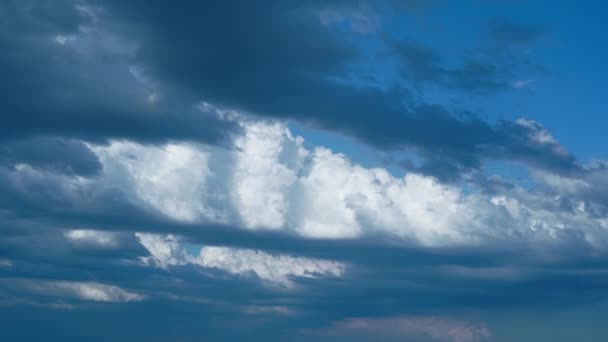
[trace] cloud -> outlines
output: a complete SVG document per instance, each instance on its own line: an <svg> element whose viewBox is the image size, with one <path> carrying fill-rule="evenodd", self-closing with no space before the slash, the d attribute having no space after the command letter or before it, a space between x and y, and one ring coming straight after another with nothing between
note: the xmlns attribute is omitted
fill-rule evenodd
<svg viewBox="0 0 608 342"><path fill-rule="evenodd" d="M205 246L201 249L199 258L194 261L200 265L206 267L214 267L225 270L230 273L239 274L253 272L263 280L279 284L285 286L290 286L289 277L302 277L315 278L318 276L332 276L337 277L341 276L344 271L344 265L340 263L321 260L317 260L305 258L296 258L281 255L275 256L260 251L250 250L243 250L220 247Z"/></svg>
<svg viewBox="0 0 608 342"><path fill-rule="evenodd" d="M302 148L300 143L291 136L285 126L277 123L272 125L252 124L245 129L245 135L236 141L237 151L234 174L231 180L233 187L232 191L236 208L245 226L252 227L280 228L286 225L286 216L288 209L288 193L297 179L297 168L301 167L309 153Z"/></svg>
<svg viewBox="0 0 608 342"><path fill-rule="evenodd" d="M66 291L65 292L70 295L74 295L80 299L85 300L101 302L123 302L140 301L146 298L140 294L126 291L116 286L96 283L70 282L63 281L49 284L52 292L56 288L60 292Z"/></svg>
<svg viewBox="0 0 608 342"><path fill-rule="evenodd" d="M156 3L112 0L35 2L8 0L0 4L0 64L4 124L0 128L0 316L0 340L170 340L389 340L482 341L501 337L498 314L513 317L524 311L543 321L551 313L596 305L605 300L608 234L608 168L604 161L580 162L540 123L527 119L486 122L475 115L458 117L450 105L431 103L420 85L458 96L529 85L535 74L521 71L531 65L517 53L540 40L546 31L498 21L490 28L481 52L449 57L439 48L415 43L417 36L390 47L387 14L401 22L403 12L421 6L417 0L405 3L258 1ZM335 134L345 134L383 154L396 152L414 155L406 173L359 159L293 135L288 126L295 122L297 126L326 130L331 142ZM534 178L524 185L486 173L486 161L515 161L530 169ZM385 83L381 76L398 70L384 62L398 58L404 71ZM97 322L104 322L102 334L91 334Z"/></svg>
<svg viewBox="0 0 608 342"><path fill-rule="evenodd" d="M0 148L0 160L6 165L15 166L19 164L27 164L33 167L69 175L93 176L101 172L101 164L96 156L82 141L71 139L44 137L33 138L6 143Z"/></svg>
<svg viewBox="0 0 608 342"><path fill-rule="evenodd" d="M9 52L0 56L0 72L10 76L0 81L0 87L4 101L5 123L0 129L2 140L21 140L34 136L57 137L59 142L40 146L50 154L39 153L31 144L55 138L38 138L32 143L18 143L15 147L20 157L29 155L48 166L57 167L57 157L66 151L81 148L68 139L75 138L103 141L109 138L128 138L151 142L179 138L221 143L235 130L234 125L217 117L214 113L205 113L195 108L198 101L192 101L183 95L173 94L161 84L150 82L141 75L135 75L131 72L138 64L132 60L133 44L103 28L102 11L96 7L71 1L57 1L52 4L40 4L34 1L7 1L0 8L3 18L0 30L0 48ZM71 165L90 173L95 170L94 164L80 164ZM149 100L156 93L159 101Z"/></svg>
<svg viewBox="0 0 608 342"><path fill-rule="evenodd" d="M208 217L215 220L220 220L221 213L213 211L200 204L204 201L206 184L209 174L208 165L208 153L203 149L193 144L181 143L172 143L162 146L148 146L122 141L116 141L109 145L93 147L103 162L107 173L112 178L107 180L116 184L121 184L134 193L138 198L151 207L173 218L186 221L194 221L201 218Z"/></svg>
<svg viewBox="0 0 608 342"><path fill-rule="evenodd" d="M36 280L26 279L18 280L14 280L19 282L32 291L49 296L76 299L83 301L104 302L123 302L142 301L146 297L138 293L127 291L117 286L94 282L60 281Z"/></svg>
<svg viewBox="0 0 608 342"><path fill-rule="evenodd" d="M599 248L603 243L602 218L589 211L564 209L564 200L521 188L501 188L499 193L485 193L479 189L464 192L457 184L445 183L413 171L399 178L381 168L366 168L324 147L306 149L302 138L293 137L283 124L242 121L243 134L237 141L235 150L185 143L150 146L115 140L106 145L89 145L102 163L104 173L93 178L77 178L36 169L24 164L16 168L3 170L0 186L5 194L4 206L31 213L33 218L43 214L50 219L56 218L63 229L86 228L143 231L132 226L147 227L150 231L184 234L206 234L187 230L188 224L217 226L208 229L208 236L229 236L238 230L221 230L221 225L265 231L273 230L306 238L339 239L367 238L372 236L397 237L400 241L422 246L453 246L498 243L516 244L533 242L545 244L590 243ZM503 134L531 146L528 158L534 163L540 158L531 151L542 148L558 155L569 156L548 132L535 122L520 120L501 129ZM506 152L487 150L489 154ZM573 208L583 208L575 201Z"/></svg>
<svg viewBox="0 0 608 342"><path fill-rule="evenodd" d="M116 247L118 243L117 238L114 233L108 232L95 230L85 229L75 229L64 232L66 238L77 244L94 245L105 247Z"/></svg>
<svg viewBox="0 0 608 342"><path fill-rule="evenodd" d="M182 265L187 263L186 253L180 245L176 237L170 235L164 236L153 234L139 233L135 233L140 243L147 249L150 254L150 257L145 257L141 260L146 264L153 263L159 267L166 268L171 265Z"/></svg>
<svg viewBox="0 0 608 342"><path fill-rule="evenodd" d="M605 217L608 212L608 196L604 190L605 186L608 182L608 167L605 161L598 160L594 160L582 166L582 172L574 175L562 175L539 170L533 173L534 177L549 188L553 192L572 210L581 210L587 212L595 217Z"/></svg>
<svg viewBox="0 0 608 342"><path fill-rule="evenodd" d="M244 308L244 310L247 314L254 315L264 315L268 314L273 315L285 315L289 316L295 314L290 308L283 306L249 306Z"/></svg>
<svg viewBox="0 0 608 342"><path fill-rule="evenodd" d="M285 255L273 255L257 250L210 246L202 246L198 255L189 254L175 236L163 236L152 234L136 233L141 243L150 253L151 257L142 257L145 264L151 263L164 268L181 265L193 264L208 268L216 268L232 274L244 276L252 273L264 282L285 287L293 287L290 277L300 277L315 278L319 276L331 276L338 277L343 274L345 266L341 263L307 258L293 257Z"/></svg>
<svg viewBox="0 0 608 342"><path fill-rule="evenodd" d="M533 79L521 79L523 80L518 80L512 83L512 86L515 88L520 89L524 88L533 87L535 83L535 80Z"/></svg>
<svg viewBox="0 0 608 342"><path fill-rule="evenodd" d="M573 155L553 137L547 129L537 122L520 118L513 122L507 121L503 121L498 124L496 130L498 143L482 147L485 155L492 158L510 160L520 160L535 168L548 170L548 171L560 174L575 174L581 172L581 166Z"/></svg>
<svg viewBox="0 0 608 342"><path fill-rule="evenodd" d="M396 338L400 339L413 338L424 338L424 340L454 342L464 342L487 341L491 336L490 330L483 325L468 322L456 319L437 317L392 317L388 318L353 318L334 323L332 327L324 331L330 335L359 337L363 335L369 338L379 339Z"/></svg>
<svg viewBox="0 0 608 342"><path fill-rule="evenodd" d="M357 8L331 8L320 11L320 20L323 25L334 25L338 26L346 24L352 32L363 34L367 34L374 31L378 31L379 27L378 19L370 8L368 4L362 4Z"/></svg>
<svg viewBox="0 0 608 342"><path fill-rule="evenodd" d="M114 1L77 4L64 0L54 7L22 2L4 3L7 19L0 41L7 51L22 51L3 56L0 67L15 80L3 85L8 124L4 126L3 139L20 141L6 154L13 164L30 155L29 164L75 174L93 174L98 171L96 160L88 159L86 148L77 145L75 138L98 142L116 139L153 143L181 140L227 145L240 130L238 123L198 104L204 102L259 117L290 120L352 136L375 147L389 151L414 149L426 163L418 170L446 180L480 169L486 159L504 159L530 163L530 153L536 156L533 166L563 173L575 168L575 158L525 143L504 132L504 127L517 125L508 121L495 126L477 118L463 119L455 116L449 108L416 100L409 90L400 86L372 85L347 81L354 77L351 66L372 63L359 47L347 38L349 34L323 23L321 13L378 13L377 6L359 7L338 2L297 4L297 12L285 3L266 3L262 5L185 3L181 6L141 6ZM408 61L414 79L428 80L468 89L511 87L511 81L503 78L501 67L475 58L466 59L460 68L448 69L439 65L436 53L422 46L402 44L395 53ZM65 145L47 144L39 139L55 139ZM180 18L180 25L164 22L165 18ZM68 152L72 157L59 162L57 156ZM381 46L386 44L379 34L374 36ZM26 94L35 101L26 100L19 94ZM29 38L14 40L15 35ZM238 27L227 23L239 21ZM301 44L288 44L295 39ZM196 215L192 212L175 215Z"/></svg>
<svg viewBox="0 0 608 342"><path fill-rule="evenodd" d="M119 300L111 291L88 287L107 295L79 295L80 285L52 285L52 292L26 290L14 276L40 280L45 286L63 282L84 283L94 275L94 282L144 296L146 300L132 301L124 306L129 313L152 312L168 307L211 319L210 325L232 322L235 336L270 318L279 326L272 337L304 330L319 332L335 323L359 316L373 321L386 317L428 318L439 311L444 318L461 308L480 310L561 306L568 307L604 299L605 217L591 210L592 196L584 200L577 185L570 205L552 192L514 186L488 192L472 185L467 189L412 172L399 177L382 168L361 166L345 156L321 146L310 146L290 133L285 124L242 121L242 134L235 150L189 142L152 145L122 141L87 145L99 158L103 172L93 177L77 177L24 165L2 171L3 206L19 213L17 217L0 212L1 257L12 260L14 266L0 269L0 302L14 310L22 306L49 309L68 306L96 305L93 298ZM119 248L106 248L66 238L66 231L76 230L118 231ZM521 122L522 129L534 131L532 143L553 146L555 140L530 122ZM280 320L287 316L263 310L251 315L246 307L289 307L290 324ZM76 233L94 242L96 233ZM162 201L164 192L176 206L168 206ZM274 179L280 185L261 192ZM247 219L256 212L263 220ZM192 216L178 215L184 207ZM360 332L362 340L374 338ZM351 336L319 336L328 339ZM602 171L598 163L594 178ZM129 244L128 235L139 248ZM413 321L417 327L427 321ZM223 212L217 217L207 212Z"/></svg>
<svg viewBox="0 0 608 342"><path fill-rule="evenodd" d="M595 228L601 221L579 210L574 217L564 216L560 202L519 188L503 189L497 195L474 191L466 194L456 185L446 184L419 173L409 173L399 179L383 168L366 168L351 162L347 157L323 147L307 150L301 137L293 137L284 125L277 123L242 123L244 135L236 141L236 151L203 148L190 144L149 147L118 142L92 148L98 153L107 173L100 181L116 183L113 179L130 180L122 186L136 202L151 206L167 217L185 222L228 224L255 230L278 230L309 238L349 239L375 235L390 236L424 246L480 245L491 242L517 243L534 241L545 243L577 243L580 239L597 244L604 234ZM521 155L529 153L530 162L535 163L540 158L531 151L542 148L569 159L568 154L544 128L532 121L519 120L500 129L502 134L532 147L528 153L522 146ZM487 154L505 152L487 150Z"/></svg>
<svg viewBox="0 0 608 342"><path fill-rule="evenodd" d="M188 2L179 6L139 6L138 2L126 4L120 1L102 1L102 7L110 14L104 19L127 32L124 39L138 43L135 59L150 78L177 87L182 92L217 106L268 119L294 120L307 125L349 135L380 149L389 150L414 149L431 162L439 160L453 170L479 169L484 160L496 158L528 162L526 155L520 156L518 151L533 148L503 135L503 124L495 126L477 118L463 119L453 114L451 110L440 105L417 100L408 89L401 86L350 81L359 77L352 66L366 66L373 62L350 37L349 33L328 25L323 13L342 13L359 12L361 8L339 2L297 4L295 10L286 2L257 5L238 3L207 4ZM510 66L480 58L466 58L461 67L451 69L438 65L435 51L418 45L394 44L399 48L389 49L391 57L402 58L409 62L412 79L428 80L471 91L477 89L511 88ZM553 160L560 160L565 164L573 161L541 149L532 151L542 157L535 167L554 168ZM380 46L391 45L382 35L374 35L372 39ZM400 77L398 84L408 84L408 77ZM484 154L488 148L505 153ZM179 26L168 19L179 18ZM300 44L289 44L296 39ZM201 44L189 44L194 40Z"/></svg>

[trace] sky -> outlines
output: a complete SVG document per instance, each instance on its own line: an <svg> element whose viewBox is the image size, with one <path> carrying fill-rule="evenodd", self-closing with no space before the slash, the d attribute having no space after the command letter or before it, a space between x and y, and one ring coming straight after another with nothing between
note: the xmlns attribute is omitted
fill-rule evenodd
<svg viewBox="0 0 608 342"><path fill-rule="evenodd" d="M0 341L388 341L449 342L606 341L608 305L608 164L605 133L608 121L604 90L608 88L608 29L604 22L607 5L603 1L417 0L237 1L7 0L0 2Z"/></svg>

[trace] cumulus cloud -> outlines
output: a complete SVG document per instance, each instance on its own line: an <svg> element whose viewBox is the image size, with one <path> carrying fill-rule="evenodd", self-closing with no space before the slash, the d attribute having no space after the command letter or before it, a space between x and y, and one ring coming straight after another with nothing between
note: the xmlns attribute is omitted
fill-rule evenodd
<svg viewBox="0 0 608 342"><path fill-rule="evenodd" d="M367 168L352 162L345 156L323 147L305 148L302 137L293 137L283 123L243 123L244 135L236 141L236 151L216 148L208 149L192 144L160 146L144 146L133 143L114 142L107 146L93 146L104 166L106 181L120 179L139 201L152 206L170 218L188 222L225 223L243 226L250 229L279 230L310 238L343 239L377 234L396 237L425 246L476 245L501 241L509 243L534 242L545 244L585 241L599 247L606 236L603 219L580 210L564 212L561 199L517 187L490 194L475 190L464 192L458 185L446 184L424 175L411 172L402 177L396 177L383 168ZM516 123L520 130L532 130L531 143L546 146L561 154L560 147L552 136L533 122L519 119Z"/></svg>
<svg viewBox="0 0 608 342"><path fill-rule="evenodd" d="M172 143L161 147L157 146L147 146L129 142L116 141L108 146L94 147L103 163L109 181L115 184L121 184L146 204L172 218L185 221L195 221L207 217L214 220L221 220L220 213L215 212L204 205L207 196L206 183L210 172L207 165L209 156L207 152L194 144L182 143Z"/></svg>
<svg viewBox="0 0 608 342"><path fill-rule="evenodd" d="M238 139L236 143L237 149L234 174L231 181L233 185L232 194L235 206L245 226L253 228L257 227L278 228L284 227L289 204L288 199L290 189L297 180L297 169L301 167L308 153L299 144L289 133L285 126L277 123L272 125L258 124L252 124L246 128L244 136Z"/></svg>

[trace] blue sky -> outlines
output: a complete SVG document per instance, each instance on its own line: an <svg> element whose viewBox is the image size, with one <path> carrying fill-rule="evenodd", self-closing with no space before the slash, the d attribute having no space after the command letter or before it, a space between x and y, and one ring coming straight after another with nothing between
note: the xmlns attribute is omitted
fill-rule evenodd
<svg viewBox="0 0 608 342"><path fill-rule="evenodd" d="M420 342L605 341L608 253L608 156L605 148L606 30L603 2L389 0L373 1L192 1L164 2L104 0L8 1L0 4L0 92L2 100L0 140L0 339L10 341L235 341L413 341Z"/></svg>

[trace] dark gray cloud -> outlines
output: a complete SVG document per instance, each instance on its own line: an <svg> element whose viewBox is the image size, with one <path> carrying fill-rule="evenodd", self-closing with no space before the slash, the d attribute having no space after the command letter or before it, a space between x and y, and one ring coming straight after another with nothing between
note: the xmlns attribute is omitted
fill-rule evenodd
<svg viewBox="0 0 608 342"><path fill-rule="evenodd" d="M455 170L479 167L483 158L513 159L528 162L530 153L540 156L534 166L559 170L575 168L572 156L559 155L542 147L531 144L508 131L515 123L504 123L494 126L479 119L461 119L442 106L422 103L415 100L408 90L400 87L382 87L346 82L353 76L353 66L372 63L348 34L323 23L320 16L323 10L335 8L345 12L349 3L335 2L324 3L258 2L251 4L240 2L185 2L177 6L160 5L144 6L137 2L100 1L99 5L108 10L108 19L130 39L139 43L136 58L150 75L188 93L220 106L236 109L264 117L296 120L314 126L351 135L365 142L384 149L419 148L426 155L454 156L448 161L445 156L441 160ZM510 88L510 68L476 58L466 59L460 68L448 69L441 66L436 52L422 46L409 44L395 44L396 55L406 59L410 72L404 80L426 81L472 91ZM486 155L485 150L495 150Z"/></svg>
<svg viewBox="0 0 608 342"><path fill-rule="evenodd" d="M565 207L571 210L581 206L591 215L595 217L605 217L608 213L608 195L605 190L608 183L608 164L604 161L600 160L596 160L582 166L580 172L574 175L557 175L545 172L540 172L536 174L536 178L546 185L547 190L560 197Z"/></svg>
<svg viewBox="0 0 608 342"><path fill-rule="evenodd" d="M486 258L489 254L469 249L470 260L462 259L463 251L448 253L432 262L434 252L426 250L417 260L411 256L398 258L378 245L378 253L366 254L362 248L346 251L352 265L344 277L337 279L294 279L299 291L279 290L263 286L255 280L230 275L218 270L206 270L193 266L180 266L165 270L141 266L135 260L146 252L126 247L101 254L80 251L61 241L61 237L51 238L53 228L47 227L47 234L20 238L31 249L0 256L14 258L11 268L0 267L0 305L6 322L25 322L35 330L57 339L67 331L76 338L90 336L93 323L103 320L106 326L105 335L121 340L129 336L154 339L174 338L195 339L205 337L221 340L242 337L255 331L256 338L282 339L285 335L304 340L313 336L321 340L337 340L328 330L336 322L356 318L383 319L387 317L436 315L438 311L449 320L454 317L480 319L462 314L462 310L509 310L525 308L550 311L565 308L574 308L606 298L605 258L568 252L568 257L543 261L540 254L524 255L514 249L497 263L481 265L477 262ZM37 282L54 281L93 281L133 289L149 297L145 301L137 303L95 303L66 298L58 299L52 295L28 290L28 280ZM0 332L4 338L19 336L24 340L32 340L37 335L17 324ZM348 244L332 243L333 256L341 254ZM46 323L49 319L57 330L53 330ZM45 249L34 241L46 242ZM284 308L275 312L276 307Z"/></svg>
<svg viewBox="0 0 608 342"><path fill-rule="evenodd" d="M0 25L0 46L4 52L0 58L0 71L4 76L0 82L0 90L3 100L3 124L0 129L3 141L37 135L77 137L83 139L104 140L110 138L127 138L152 142L173 139L201 140L214 143L227 140L229 133L235 130L234 125L219 119L214 115L193 108L197 104L186 97L168 94L162 99L154 103L149 100L150 92L130 71L128 44L108 36L97 29L95 16L71 1L45 2L9 1L0 5L0 14L3 19Z"/></svg>
<svg viewBox="0 0 608 342"><path fill-rule="evenodd" d="M75 175L92 176L99 173L102 167L96 155L80 140L73 140L61 138L39 137L35 137L31 139L8 142L0 146L0 159L5 165L9 165L14 167L19 164L26 164L36 168L48 170L71 175Z"/></svg>
<svg viewBox="0 0 608 342"><path fill-rule="evenodd" d="M7 122L0 130L3 140L37 135L70 137L91 140L125 138L150 142L172 140L195 140L213 143L226 142L238 128L234 124L195 106L201 101L266 117L295 120L317 127L348 134L377 147L390 150L413 147L421 151L423 156L436 156L428 164L446 166L439 173L477 169L484 158L513 159L528 162L536 155L534 166L561 171L575 167L573 158L527 142L525 138L505 131L505 127L516 127L512 122L494 126L479 119L461 119L442 106L417 102L406 88L363 85L345 81L352 78L353 66L371 62L348 34L324 24L320 18L321 11L330 8L344 11L351 5L339 1L327 3L259 2L252 4L240 2L183 2L179 6L133 2L97 1L78 5L66 0L53 6L27 2L9 1L2 6L3 23L0 32L0 43L6 52L0 59L0 67L6 76L1 83ZM447 69L440 66L436 53L422 46L398 43L397 54L406 60L411 73L406 77L470 90L506 87L507 82L499 66L473 59L465 61L461 68Z"/></svg>
<svg viewBox="0 0 608 342"><path fill-rule="evenodd" d="M477 133L478 135L468 137L468 145L455 146L458 142L465 143L464 139L453 141L447 146L436 146L436 148L422 148L418 151L426 160L418 167L408 167L410 169L434 176L441 180L447 181L459 179L462 173L466 173L480 169L484 160L505 160L518 161L535 168L547 170L554 173L578 177L582 176L584 172L583 167L569 151L551 136L550 132L537 122L520 119L516 121L499 121L493 128L481 121L477 121L478 130L469 134ZM449 137L451 129L446 129L443 133L429 128L429 130L442 137Z"/></svg>

